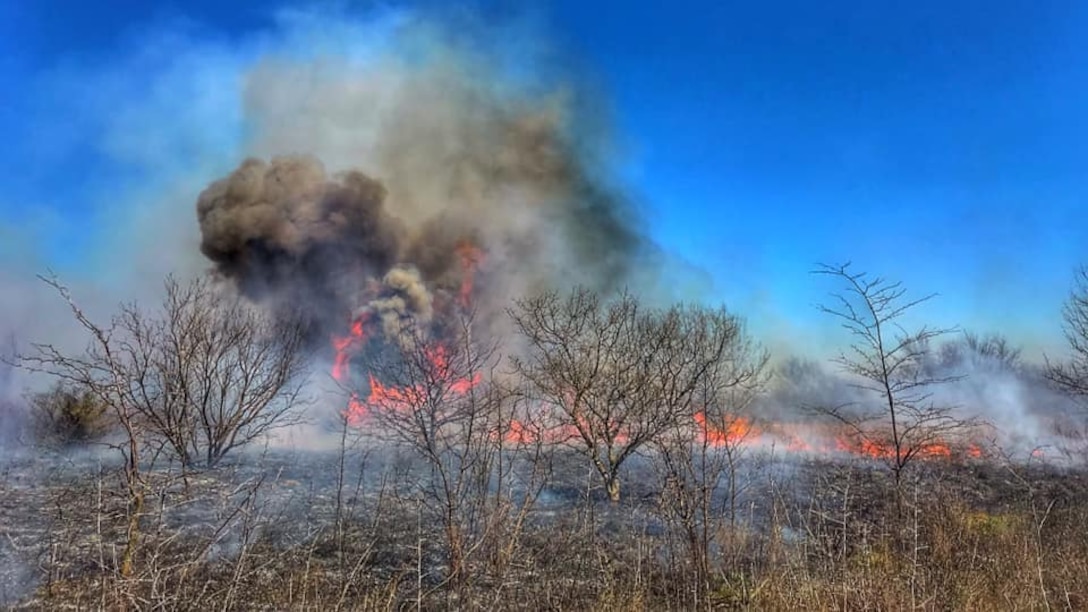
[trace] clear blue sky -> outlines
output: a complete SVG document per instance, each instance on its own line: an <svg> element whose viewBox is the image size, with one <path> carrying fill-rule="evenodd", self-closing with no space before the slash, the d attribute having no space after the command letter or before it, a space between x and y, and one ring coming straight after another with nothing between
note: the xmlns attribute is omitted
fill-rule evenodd
<svg viewBox="0 0 1088 612"><path fill-rule="evenodd" d="M607 94L631 156L623 173L648 211L661 244L710 271L717 295L753 319L760 328L780 336L801 335L820 320L811 305L830 287L806 273L816 262L853 261L859 266L903 281L917 293L940 292L924 314L938 323L1009 332L1019 341L1047 345L1058 339L1057 313L1076 265L1088 262L1088 42L1088 4L1082 0L946 0L823 2L768 0L757 2L580 2L565 0L535 8L532 16L551 41ZM59 264L81 259L89 225L117 180L140 172L95 142L98 126L84 111L80 95L57 96L56 76L124 64L132 41L157 24L187 22L190 33L227 49L271 28L267 2L77 2L11 0L0 5L0 222L53 228L42 256ZM506 18L515 4L481 6L483 15Z"/></svg>

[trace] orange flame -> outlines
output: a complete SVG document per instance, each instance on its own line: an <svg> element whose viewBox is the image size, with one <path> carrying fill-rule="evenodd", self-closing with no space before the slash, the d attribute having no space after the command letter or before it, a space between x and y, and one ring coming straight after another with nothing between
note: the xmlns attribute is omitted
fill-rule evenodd
<svg viewBox="0 0 1088 612"><path fill-rule="evenodd" d="M370 392L364 400L355 391L351 394L346 409L347 417L356 424L368 414L370 408L381 408L395 410L404 410L421 404L423 389L419 387L400 387L384 384L371 374L369 380ZM337 382L346 383L350 374L350 359L367 340L365 327L369 318L365 315L353 320L348 335L333 337L332 342L334 353L331 375ZM462 242L455 248L463 269L463 275L456 301L465 309L470 305L474 287L475 273L484 258L483 252L470 242ZM440 345L426 349L426 357L438 378L447 380L449 392L459 395L466 394L479 383L480 377L478 373L469 378L453 379L446 348Z"/></svg>
<svg viewBox="0 0 1088 612"><path fill-rule="evenodd" d="M846 453L880 459L895 458L895 450L891 445L869 440L856 440L844 435L815 436L823 442L815 442L809 432L790 432L790 424L769 424L758 428L750 419L739 416L712 422L703 411L693 415L703 441L713 446L785 442L787 452L795 453ZM369 391L364 399L356 392L351 393L345 411L346 416L352 424L358 425L376 409L392 412L402 412L416 410L427 401L426 390L422 385L398 386L384 383L372 375L368 375ZM560 443L580 437L579 428L574 424L544 425L510 418L505 431L493 433L507 443L522 444L537 442ZM335 352L331 375L339 383L347 383L350 373L350 360L367 341L366 327L369 316L364 315L352 321L347 335L332 337L332 345ZM425 349L425 357L431 370L428 374L445 384L442 393L465 395L480 383L480 373L458 379L454 376L446 346L438 344ZM462 276L456 299L457 304L466 309L471 306L476 274L485 257L482 250L467 240L454 248L461 264ZM939 441L917 448L914 453L921 458L952 458L954 454L951 446ZM982 448L972 444L962 454L967 457L978 458L983 456ZM617 442L623 443L626 437L622 429L616 432ZM1041 456L1042 452L1037 450L1031 455Z"/></svg>
<svg viewBox="0 0 1088 612"><path fill-rule="evenodd" d="M693 417L700 429L705 440L712 445L726 445L740 442L754 432L754 428L749 420L743 417L737 417L727 418L723 425L708 423L705 412L697 412Z"/></svg>
<svg viewBox="0 0 1088 612"><path fill-rule="evenodd" d="M349 373L349 360L356 349L365 342L364 327L366 316L364 315L353 322L348 336L334 337L332 341L335 352L335 356L331 375L337 382L344 382Z"/></svg>
<svg viewBox="0 0 1088 612"><path fill-rule="evenodd" d="M346 382L350 372L350 358L366 340L365 331L365 323L368 317L364 315L353 321L348 335L333 338L332 342L335 353L331 374L334 380L340 383ZM352 423L357 422L361 415L365 414L365 409L356 392L352 392L349 398L345 415Z"/></svg>
<svg viewBox="0 0 1088 612"><path fill-rule="evenodd" d="M457 254L460 259L463 271L462 283L458 295L458 303L464 308L469 308L474 288L475 273L484 259L484 254L479 248L469 242L462 242L455 249Z"/></svg>
<svg viewBox="0 0 1088 612"><path fill-rule="evenodd" d="M701 439L713 446L740 444L773 448L782 443L788 453L847 454L875 459L892 460L897 455L891 442L861 438L840 431L828 430L816 424L784 423L765 423L757 425L744 416L729 417L716 424L710 422L705 413L700 412L694 415ZM922 445L903 449L920 459L934 460L977 459L984 457L983 449L974 443L956 447L943 440L936 440Z"/></svg>
<svg viewBox="0 0 1088 612"><path fill-rule="evenodd" d="M509 443L518 444L528 444L534 442L539 437L532 431L521 421L516 419L512 419L507 430L504 435L504 440Z"/></svg>
<svg viewBox="0 0 1088 612"><path fill-rule="evenodd" d="M875 459L893 459L897 456L895 447L890 443L864 439L859 441L841 437L836 439L835 446L837 451L866 456ZM944 442L937 441L910 448L902 448L900 452L905 455L909 452L920 458L950 458L954 455L952 448ZM972 456L971 452L968 448L968 454Z"/></svg>
<svg viewBox="0 0 1088 612"><path fill-rule="evenodd" d="M501 441L508 444L519 445L536 443L540 442L548 444L562 444L580 435L574 425L564 424L544 424L537 414L527 422L513 417L505 423L505 430L493 434L492 439Z"/></svg>

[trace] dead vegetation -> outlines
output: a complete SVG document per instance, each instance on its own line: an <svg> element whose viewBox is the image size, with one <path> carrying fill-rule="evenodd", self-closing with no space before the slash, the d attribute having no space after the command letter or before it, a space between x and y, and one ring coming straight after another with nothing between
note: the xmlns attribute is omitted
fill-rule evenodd
<svg viewBox="0 0 1088 612"><path fill-rule="evenodd" d="M114 493L115 466L95 461L54 467L50 483L6 487L0 511L10 552L35 571L34 582L9 603L24 609L474 609L479 610L598 609L602 610L777 609L1081 609L1088 604L1088 542L1083 533L1088 515L1088 477L1037 464L919 464L901 484L906 512L894 507L894 478L872 465L768 460L752 467L736 521L714 523L705 560L692 558L686 531L659 510L657 487L632 488L625 503L611 504L592 473L558 471L520 530L483 540L484 523L465 540L483 542L464 558L453 582L445 526L435 520L417 485L431 468L394 451L364 452L347 448L347 478L335 477L336 453L250 456L187 481L169 469L146 474L154 491L140 516L141 541L128 576L118 570L128 532L125 497ZM640 458L628 478L649 477L653 467ZM39 474L46 458L10 469ZM510 509L491 506L489 513L508 515ZM705 561L705 574L692 564Z"/></svg>
<svg viewBox="0 0 1088 612"><path fill-rule="evenodd" d="M57 382L50 390L33 394L30 398L29 402L33 419L33 434L36 440L43 445L53 447L66 447L91 444L100 441L116 429L116 423L112 421L109 406L101 402L88 390Z"/></svg>
<svg viewBox="0 0 1088 612"><path fill-rule="evenodd" d="M844 310L847 325L862 341L858 360L842 359L879 399L873 417L847 421L851 432L893 453L805 453L751 443L751 409L767 381L767 356L733 314L696 308L646 309L628 294L610 302L583 291L522 302L513 315L529 346L518 361L504 362L501 345L474 337L470 309L440 337L407 324L381 361L371 363L369 389L347 388L353 403L339 421L336 452L260 450L252 442L289 417L297 396L299 336L281 332L198 286L168 285L163 319L127 306L108 327L91 322L59 283L52 281L92 339L86 353L71 354L40 344L20 365L55 375L66 385L47 398L64 414L109 416L116 431L101 444L9 457L0 480L0 603L22 609L560 610L861 609L1084 609L1088 602L1088 473L1077 463L1049 463L1033 452L1016 456L997 445L979 457L927 454L919 450L948 433L946 407L929 402L928 333L890 337L882 326L902 310L891 304L902 294L836 269L870 310ZM204 414L255 418L236 422L238 436L216 443ZM1016 349L971 337L967 349L1012 365ZM154 417L170 415L170 431Z"/></svg>

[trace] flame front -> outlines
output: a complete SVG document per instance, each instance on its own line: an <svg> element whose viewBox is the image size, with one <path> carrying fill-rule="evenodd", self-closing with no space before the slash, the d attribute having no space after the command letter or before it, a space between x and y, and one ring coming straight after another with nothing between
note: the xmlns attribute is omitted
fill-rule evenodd
<svg viewBox="0 0 1088 612"><path fill-rule="evenodd" d="M784 446L788 453L819 454L845 454L881 460L896 459L895 444L853 436L841 431L827 431L814 424L765 423L758 427L751 419L741 416L721 417L717 423L711 423L704 412L697 412L694 417L699 435L709 446L745 445L769 447ZM926 443L914 445L904 444L900 449L901 456L909 453L913 456L924 459L952 459L956 457L978 459L984 456L984 450L977 444L971 444L958 448L943 440L934 440Z"/></svg>
<svg viewBox="0 0 1088 612"><path fill-rule="evenodd" d="M725 418L723 423L719 425L709 423L704 412L698 412L693 416L705 441L710 445L719 446L739 443L757 431L753 427L751 421L746 418L739 416Z"/></svg>
<svg viewBox="0 0 1088 612"><path fill-rule="evenodd" d="M412 411L427 402L427 389L423 384L402 386L383 384L375 375L368 374L369 394L364 398L360 398L359 394L353 391L349 397L346 415L350 423L358 425L364 420L372 409L377 409L394 412ZM445 348L440 346L424 350L431 372L445 390L456 395L465 395L480 382L480 376L478 372L470 377L454 378L448 365ZM361 332L353 335L334 340L335 356L332 375L336 381L346 384L349 374L349 364L352 354L365 341L365 337ZM353 330L363 329L359 321L352 325Z"/></svg>
<svg viewBox="0 0 1088 612"><path fill-rule="evenodd" d="M693 415L697 438L711 447L723 447L741 444L770 447L783 445L789 453L847 454L875 459L889 460L896 457L895 445L833 432L821 434L811 425L776 423L761 423L758 427L750 418L734 415L712 419L702 410ZM385 383L373 374L368 374L368 394L362 398L357 391L351 391L344 414L350 424L358 426L375 410L400 413L416 410L429 400L424 385L393 385ZM465 396L481 382L480 373L458 378L451 366L447 348L438 342L423 348L427 378L438 385L445 401L449 395ZM580 428L572 424L547 425L510 418L505 422L504 431L493 434L507 444L523 444L539 442L562 443L581 436ZM368 341L367 329L371 317L365 313L352 321L347 335L332 338L334 358L330 375L343 386L350 386L350 361ZM464 241L454 251L461 264L462 279L454 300L457 306L467 311L471 308L477 270L484 260L484 253L473 244ZM901 448L900 453L910 452L917 457L927 459L949 459L957 455L972 458L982 458L983 450L972 443L959 454L947 443L937 440L910 449ZM619 430L615 437L620 443L627 435Z"/></svg>
<svg viewBox="0 0 1088 612"><path fill-rule="evenodd" d="M368 317L365 315L352 322L348 336L333 337L332 344L335 352L331 375L336 382L342 385L348 385L350 374L350 359L366 341L365 326ZM365 406L356 392L352 390L350 394L347 407L345 411L345 417L354 425L365 413Z"/></svg>

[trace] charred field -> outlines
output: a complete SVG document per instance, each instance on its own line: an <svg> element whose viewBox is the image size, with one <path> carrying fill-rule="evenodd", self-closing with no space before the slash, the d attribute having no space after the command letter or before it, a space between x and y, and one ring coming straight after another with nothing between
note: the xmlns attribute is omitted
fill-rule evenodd
<svg viewBox="0 0 1088 612"><path fill-rule="evenodd" d="M612 503L580 453L560 450L547 457L547 475L534 492L516 487L532 479L512 478L504 495L492 485L473 506L464 537L474 544L458 579L451 579L441 512L427 493L435 474L424 462L388 446L353 446L339 451L249 450L210 470L182 470L166 464L147 469L152 491L140 515L141 544L136 573L123 579L114 571L127 530L126 497L116 493L118 458L95 451L64 455L45 453L12 457L3 463L0 502L3 604L13 609L135 608L140 609L468 609L839 609L894 608L914 598L925 608L1035 607L1042 602L1074 610L1088 604L1083 586L1088 570L1088 469L1030 460L1010 462L987 459L921 461L897 489L884 465L871 459L746 452L715 486L710 520L695 520L671 507L667 487L650 456L634 458L624 469L625 499ZM689 539L693 532L707 538L708 574L699 573ZM523 472L516 457L511 457L511 473Z"/></svg>

